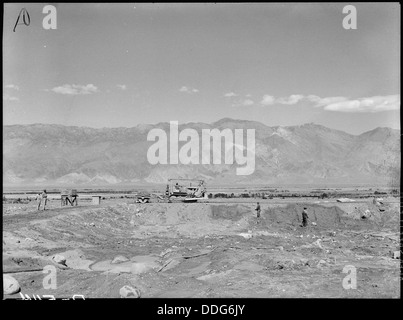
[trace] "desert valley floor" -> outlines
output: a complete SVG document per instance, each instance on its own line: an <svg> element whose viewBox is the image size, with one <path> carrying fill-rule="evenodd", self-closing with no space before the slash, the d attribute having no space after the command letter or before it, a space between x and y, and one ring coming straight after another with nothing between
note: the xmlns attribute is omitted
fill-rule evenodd
<svg viewBox="0 0 403 320"><path fill-rule="evenodd" d="M341 203L333 199L235 199L231 201L216 199L195 203L169 203L156 201L146 204L138 204L132 199L105 199L96 207L89 201L81 201L78 206L60 207L60 200L51 200L46 211L37 211L35 201L24 203L3 203L3 272L18 280L23 295L53 295L58 298L67 298L77 294L90 298L119 298L121 287L128 285L139 290L142 298L207 298L236 297L255 298L294 297L319 298L400 298L400 258L393 257L400 249L400 205L398 197L384 197L382 207L373 204L372 199L356 199L352 202ZM44 289L44 266L55 266L57 273L57 286L53 289ZM342 280L351 273L351 265L356 271L356 288L344 289ZM307 228L300 227L302 207L308 207L310 223ZM262 215L258 222L255 212L256 201L261 201ZM64 256L64 261L58 264L54 259L55 255ZM361 218L366 209L372 213L367 220ZM4 297L21 299L21 294L13 294Z"/></svg>

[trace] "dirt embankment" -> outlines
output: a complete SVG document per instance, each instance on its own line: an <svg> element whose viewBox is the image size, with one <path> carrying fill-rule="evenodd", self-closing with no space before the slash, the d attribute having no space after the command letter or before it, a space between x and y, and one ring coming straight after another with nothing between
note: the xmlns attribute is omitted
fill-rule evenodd
<svg viewBox="0 0 403 320"><path fill-rule="evenodd" d="M284 207L275 207L267 209L264 214L266 219L271 223L284 224L288 225L297 226L301 225L302 221L302 216L301 214L304 208L307 208L308 215L310 220L308 221L316 223L316 226L323 228L335 228L343 226L342 216L346 213L338 207L335 206L331 207L326 207L318 205L298 204L291 204Z"/></svg>

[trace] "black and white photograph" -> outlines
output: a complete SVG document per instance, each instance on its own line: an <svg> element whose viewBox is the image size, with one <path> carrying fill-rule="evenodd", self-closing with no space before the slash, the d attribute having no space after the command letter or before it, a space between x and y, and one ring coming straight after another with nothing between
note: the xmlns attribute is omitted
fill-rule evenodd
<svg viewBox="0 0 403 320"><path fill-rule="evenodd" d="M184 318L202 316L251 316L250 298L264 303L268 299L400 299L400 210L401 149L400 114L401 4L396 2L270 3L125 3L3 3L3 87L3 198L2 241L3 300L78 300L135 298L139 301L155 301L146 314Z"/></svg>

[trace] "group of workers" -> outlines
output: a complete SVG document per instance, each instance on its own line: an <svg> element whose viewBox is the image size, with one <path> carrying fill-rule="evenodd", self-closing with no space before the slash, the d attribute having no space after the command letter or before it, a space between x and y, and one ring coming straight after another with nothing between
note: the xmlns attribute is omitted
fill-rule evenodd
<svg viewBox="0 0 403 320"><path fill-rule="evenodd" d="M47 194L46 190L43 190L43 192L38 194L37 193L36 199L38 204L37 209L39 212L42 203L43 201L43 210L46 210L47 198Z"/></svg>
<svg viewBox="0 0 403 320"><path fill-rule="evenodd" d="M302 223L301 227L306 227L308 224L309 217L308 216L307 209L305 206L302 212ZM260 204L258 201L257 204L255 211L257 212L257 219L258 217L257 223L259 223L260 213L261 215L261 209Z"/></svg>

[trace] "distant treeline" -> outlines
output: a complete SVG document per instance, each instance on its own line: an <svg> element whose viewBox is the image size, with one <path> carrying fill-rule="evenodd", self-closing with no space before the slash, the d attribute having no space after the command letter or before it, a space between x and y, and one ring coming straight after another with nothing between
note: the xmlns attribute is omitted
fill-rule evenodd
<svg viewBox="0 0 403 320"><path fill-rule="evenodd" d="M282 193L272 193L268 194L264 193L241 193L237 194L231 193L209 193L207 197L212 198L260 198L264 199L281 198L288 198L307 197L324 199L325 198L341 198L345 197L364 198L373 197L374 195L381 196L386 196L388 195L397 197L401 195L398 189L394 189L390 192L384 192L378 191L366 193L356 194L358 193L319 193L315 192L303 193L288 193L290 192Z"/></svg>

